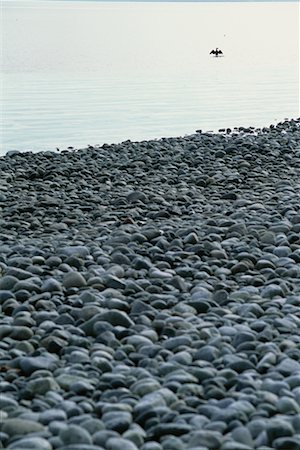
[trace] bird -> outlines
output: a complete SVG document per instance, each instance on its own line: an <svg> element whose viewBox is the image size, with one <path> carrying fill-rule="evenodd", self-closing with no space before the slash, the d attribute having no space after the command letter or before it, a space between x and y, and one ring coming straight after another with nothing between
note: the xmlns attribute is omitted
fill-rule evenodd
<svg viewBox="0 0 300 450"><path fill-rule="evenodd" d="M215 51L214 49L209 53L212 54L217 57L220 55L223 55L223 52L217 48L216 49Z"/></svg>

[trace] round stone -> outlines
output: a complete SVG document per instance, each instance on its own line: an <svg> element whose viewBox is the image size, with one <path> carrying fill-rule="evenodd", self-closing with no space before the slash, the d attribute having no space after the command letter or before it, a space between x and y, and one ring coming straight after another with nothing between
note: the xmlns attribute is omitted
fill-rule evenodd
<svg viewBox="0 0 300 450"><path fill-rule="evenodd" d="M74 288L72 287L80 288L86 286L86 281L82 275L78 272L71 271L66 274L63 279L63 286L68 289L69 288Z"/></svg>
<svg viewBox="0 0 300 450"><path fill-rule="evenodd" d="M71 425L66 428L62 429L59 434L59 436L62 442L67 445L72 444L92 444L92 440L91 436L88 432L88 431L81 427L77 425Z"/></svg>
<svg viewBox="0 0 300 450"><path fill-rule="evenodd" d="M19 418L15 417L17 418L11 418L7 419L2 422L2 431L10 436L23 436L26 434L32 433L39 432L44 430L44 426L37 422L36 422L29 420Z"/></svg>
<svg viewBox="0 0 300 450"><path fill-rule="evenodd" d="M45 439L40 437L36 437L32 436L32 437L25 438L15 441L7 447L9 448L7 449L17 450L22 449L26 449L26 450L30 449L43 450L52 450L53 448L51 444Z"/></svg>

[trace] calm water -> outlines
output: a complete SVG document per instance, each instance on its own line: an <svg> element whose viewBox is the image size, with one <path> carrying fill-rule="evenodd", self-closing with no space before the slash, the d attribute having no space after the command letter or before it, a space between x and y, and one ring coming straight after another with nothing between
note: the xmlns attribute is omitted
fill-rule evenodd
<svg viewBox="0 0 300 450"><path fill-rule="evenodd" d="M2 2L3 48L3 124L2 153L11 149L35 151L69 146L80 147L87 145L189 134L197 129L212 130L229 126L263 126L299 115L299 51L298 44L299 22L299 7L297 3L126 3L43 1L4 1ZM224 50L224 58L211 58L208 51L217 46Z"/></svg>

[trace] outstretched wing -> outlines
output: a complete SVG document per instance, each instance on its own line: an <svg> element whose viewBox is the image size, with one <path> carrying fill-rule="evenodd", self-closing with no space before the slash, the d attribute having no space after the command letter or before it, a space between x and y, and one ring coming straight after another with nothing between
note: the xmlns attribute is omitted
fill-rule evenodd
<svg viewBox="0 0 300 450"><path fill-rule="evenodd" d="M213 50L209 53L212 54L216 54L216 52L217 51Z"/></svg>
<svg viewBox="0 0 300 450"><path fill-rule="evenodd" d="M217 54L222 54L224 53L220 50L218 50Z"/></svg>

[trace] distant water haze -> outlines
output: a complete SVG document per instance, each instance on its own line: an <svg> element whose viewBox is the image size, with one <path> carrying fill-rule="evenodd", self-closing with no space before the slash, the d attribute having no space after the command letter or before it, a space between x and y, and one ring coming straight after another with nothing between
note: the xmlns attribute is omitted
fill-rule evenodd
<svg viewBox="0 0 300 450"><path fill-rule="evenodd" d="M77 147L108 142L119 142L126 139L137 140L189 134L200 128L206 130L238 126L263 126L299 115L299 5L293 2L259 3L128 3L52 1L34 2L24 1L2 1L3 31L2 61L3 71L3 124L2 153L12 149L39 151L72 146ZM220 47L225 55L222 59L209 56L210 49Z"/></svg>

